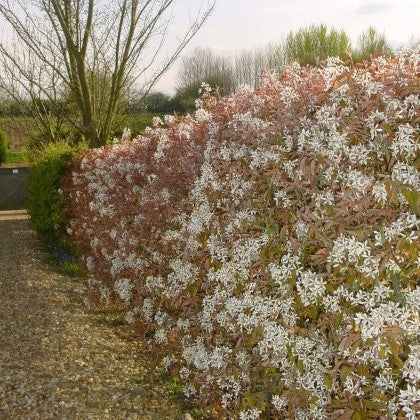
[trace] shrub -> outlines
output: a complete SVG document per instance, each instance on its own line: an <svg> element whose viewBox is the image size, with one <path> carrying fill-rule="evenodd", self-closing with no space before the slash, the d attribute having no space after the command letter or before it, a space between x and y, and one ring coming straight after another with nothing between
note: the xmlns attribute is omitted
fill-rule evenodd
<svg viewBox="0 0 420 420"><path fill-rule="evenodd" d="M128 306L126 319L143 331L155 356L161 356L163 365L181 380L184 393L208 408L211 417L248 419L267 418L334 418L350 416L357 418L400 417L415 418L418 407L419 344L418 232L419 228L418 89L419 55L415 53L391 59L378 58L353 70L334 58L320 68L287 67L279 81L269 75L257 91L243 90L219 101L206 94L194 116L148 131L140 138L74 158L65 180L71 211L70 231L93 278L89 282L92 298L104 300L118 297Z"/></svg>
<svg viewBox="0 0 420 420"><path fill-rule="evenodd" d="M34 156L30 168L30 173L28 181L28 210L33 224L35 228L47 245L52 247L53 252L59 254L70 249L66 228L67 221L65 211L65 202L60 185L60 177L65 173L68 162L74 154L86 149L84 146L72 146L65 142L61 141L60 142L48 144Z"/></svg>
<svg viewBox="0 0 420 420"><path fill-rule="evenodd" d="M172 105L172 100L170 96L161 92L152 92L146 96L142 101L142 105L144 108L144 110L152 114L160 114L158 113L168 114L174 111Z"/></svg>
<svg viewBox="0 0 420 420"><path fill-rule="evenodd" d="M0 165L6 161L6 157L8 145L7 134L2 130L0 130Z"/></svg>

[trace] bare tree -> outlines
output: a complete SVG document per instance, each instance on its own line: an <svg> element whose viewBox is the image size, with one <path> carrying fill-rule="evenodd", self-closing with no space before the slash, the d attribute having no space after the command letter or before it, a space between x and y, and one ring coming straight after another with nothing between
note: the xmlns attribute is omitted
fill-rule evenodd
<svg viewBox="0 0 420 420"><path fill-rule="evenodd" d="M236 89L243 85L247 85L255 89L259 84L262 73L266 70L270 71L278 69L277 59L278 47L272 44L269 44L264 47L250 50L243 50L235 55L233 60L235 87Z"/></svg>
<svg viewBox="0 0 420 420"><path fill-rule="evenodd" d="M196 95L202 82L206 82L214 88L218 88L222 95L230 94L233 89L233 79L232 68L230 58L225 56L216 54L209 48L201 48L197 47L187 56L182 58L179 73L179 78L178 91L187 91Z"/></svg>
<svg viewBox="0 0 420 420"><path fill-rule="evenodd" d="M0 42L0 87L16 100L28 104L34 117L41 128L54 138L54 132L48 133L48 129L55 126L59 115L81 133L95 147L103 145L110 136L126 91L136 82L142 81L141 90L144 96L178 57L183 49L202 26L213 10L215 0L203 0L184 33L174 38L178 41L162 58L167 45L173 17L173 8L177 0L0 0L0 16L10 32L8 38ZM46 112L42 104L47 101L53 104L53 112ZM62 109L63 104L69 101L74 105L71 109Z"/></svg>
<svg viewBox="0 0 420 420"><path fill-rule="evenodd" d="M224 55L215 53L209 48L195 48L190 55L182 58L179 75L178 91L177 95L186 98L194 99L197 95L202 82L206 82L213 88L218 88L221 95L226 95L236 90L241 86L248 85L255 89L259 84L262 73L266 70L277 70L278 66L277 62L278 51L278 47L269 43L266 47L249 50L244 50L233 55Z"/></svg>

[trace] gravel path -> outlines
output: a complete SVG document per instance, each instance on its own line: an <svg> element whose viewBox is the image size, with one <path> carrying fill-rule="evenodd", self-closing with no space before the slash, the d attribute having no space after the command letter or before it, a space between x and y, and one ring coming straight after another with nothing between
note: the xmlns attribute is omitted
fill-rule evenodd
<svg viewBox="0 0 420 420"><path fill-rule="evenodd" d="M139 342L131 341L123 335L124 328L109 313L88 310L83 304L82 284L73 279L56 273L47 264L28 220L21 213L0 213L0 419L177 419L180 407L165 393L161 379L144 381L140 378L157 378L157 371L150 362L142 358L139 352Z"/></svg>

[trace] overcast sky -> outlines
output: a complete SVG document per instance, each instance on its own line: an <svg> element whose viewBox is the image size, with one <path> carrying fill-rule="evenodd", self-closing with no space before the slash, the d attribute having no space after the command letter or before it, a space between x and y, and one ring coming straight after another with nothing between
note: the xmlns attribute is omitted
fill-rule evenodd
<svg viewBox="0 0 420 420"><path fill-rule="evenodd" d="M216 9L205 25L185 50L184 55L196 47L209 47L218 52L223 52L227 53L264 45L270 42L277 43L291 31L307 25L325 23L328 27L343 28L355 43L358 35L364 30L371 25L375 26L379 31L384 32L387 38L394 46L406 43L412 37L419 37L420 7L420 0L216 0ZM155 88L171 93L176 83L178 69L176 64L161 80ZM196 9L201 0L179 0L184 12ZM176 12L175 28L182 28L185 14Z"/></svg>

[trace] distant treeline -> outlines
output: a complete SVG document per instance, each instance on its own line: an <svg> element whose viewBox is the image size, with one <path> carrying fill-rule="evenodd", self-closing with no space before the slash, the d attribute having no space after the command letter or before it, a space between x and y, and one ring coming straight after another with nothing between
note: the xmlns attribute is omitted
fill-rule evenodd
<svg viewBox="0 0 420 420"><path fill-rule="evenodd" d="M273 70L279 73L284 66L293 61L297 61L302 65L316 65L329 57L337 57L349 64L367 60L379 55L390 55L394 53L384 34L380 33L373 27L369 28L359 36L357 43L354 47L349 37L344 30L329 29L324 25L313 25L288 34L284 42L277 44L270 44L264 47L250 50L243 50L230 55L217 54L209 48L197 48L189 55L181 59L180 69L175 94L169 95L162 92L152 92L145 96L140 92L133 91L125 95L126 99L120 110L120 114L131 115L139 115L144 113L161 114L184 113L194 109L200 86L204 81L222 96L233 92L243 85L247 85L253 88L257 87L262 73L265 69ZM5 99L0 102L0 116L21 116L30 115L29 109L34 106L46 113L50 113L53 105L46 101L38 100L36 104L24 104ZM71 105L67 111L67 99L53 103L55 107L59 106L65 112L71 112Z"/></svg>
<svg viewBox="0 0 420 420"><path fill-rule="evenodd" d="M349 64L354 64L379 55L393 55L393 51L385 36L372 27L369 28L358 37L357 46L353 46L349 36L343 30L329 29L324 25L311 26L289 33L283 43L277 44L270 44L262 48L250 50L244 50L231 55L217 54L210 49L196 48L191 55L182 59L177 94L184 102L188 98L193 98L203 80L213 88L218 88L221 95L225 95L233 92L243 85L247 85L253 88L258 86L261 74L265 70L274 70L279 73L284 66L294 61L298 62L302 65L317 65L329 57L337 57Z"/></svg>

